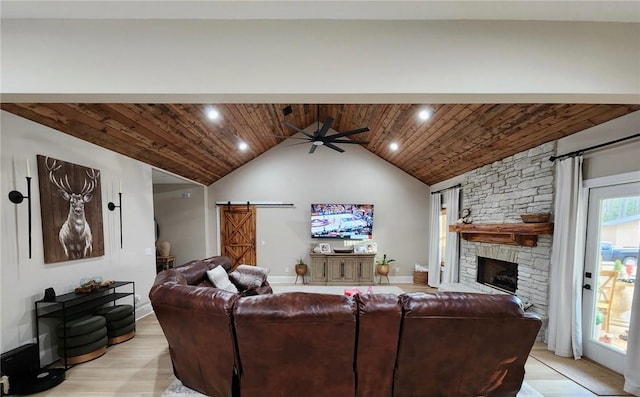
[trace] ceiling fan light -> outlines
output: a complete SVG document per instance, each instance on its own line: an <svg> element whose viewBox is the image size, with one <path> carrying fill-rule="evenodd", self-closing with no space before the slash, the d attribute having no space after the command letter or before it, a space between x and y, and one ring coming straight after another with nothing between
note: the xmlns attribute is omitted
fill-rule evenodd
<svg viewBox="0 0 640 397"><path fill-rule="evenodd" d="M394 142L393 142L389 145L390 149L390 150L394 151L398 150L399 146L398 143Z"/></svg>
<svg viewBox="0 0 640 397"><path fill-rule="evenodd" d="M318 140L316 141L311 142L314 144L312 145L321 146L325 143L322 141Z"/></svg>
<svg viewBox="0 0 640 397"><path fill-rule="evenodd" d="M246 142L242 141L238 144L238 146L239 150L244 151L246 151L248 148L248 144Z"/></svg>

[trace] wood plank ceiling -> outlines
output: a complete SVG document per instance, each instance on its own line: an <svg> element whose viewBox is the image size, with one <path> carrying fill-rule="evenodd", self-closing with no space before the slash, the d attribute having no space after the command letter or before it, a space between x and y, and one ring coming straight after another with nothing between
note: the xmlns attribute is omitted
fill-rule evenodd
<svg viewBox="0 0 640 397"><path fill-rule="evenodd" d="M283 124L284 120L300 128L304 128L327 118L335 118L331 128L339 133L367 126L371 131L349 137L355 140L366 140L371 142L363 147L428 185L434 184L541 144L567 136L640 109L640 105L594 104L375 104L291 104L291 114L284 116L283 109L289 104L215 104L221 117L213 122L206 116L210 105L196 104L12 103L1 103L0 108L9 112L192 180L209 185L282 142L278 135L294 136L297 132ZM434 112L429 120L423 122L416 115L427 106ZM310 144L293 146L287 150L309 150ZM240 141L248 143L248 150L243 152L237 149ZM389 149L390 142L397 142L400 148L394 152ZM337 144L347 151L341 156L348 156L351 145Z"/></svg>

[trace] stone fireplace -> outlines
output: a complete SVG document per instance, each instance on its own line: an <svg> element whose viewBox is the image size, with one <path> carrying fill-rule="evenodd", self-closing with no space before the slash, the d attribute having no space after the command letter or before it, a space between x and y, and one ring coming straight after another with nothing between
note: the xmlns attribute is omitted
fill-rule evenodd
<svg viewBox="0 0 640 397"><path fill-rule="evenodd" d="M478 256L477 259L477 282L512 294L516 293L518 282L518 264L516 263Z"/></svg>
<svg viewBox="0 0 640 397"><path fill-rule="evenodd" d="M554 169L549 157L555 154L555 142L550 142L469 172L464 176L461 208L470 208L472 225L477 225L522 223L520 215L530 213L553 212L553 187ZM459 282L473 289L488 293L509 293L518 296L530 310L545 319L548 315L549 281L552 234L540 234L533 247L522 245L516 240L504 243L498 241L490 242L460 240L460 257ZM504 265L503 261L508 263L516 265Z"/></svg>

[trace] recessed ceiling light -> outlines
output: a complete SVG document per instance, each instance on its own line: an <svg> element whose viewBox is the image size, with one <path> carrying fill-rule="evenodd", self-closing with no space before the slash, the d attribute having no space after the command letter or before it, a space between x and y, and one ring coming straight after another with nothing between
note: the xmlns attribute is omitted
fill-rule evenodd
<svg viewBox="0 0 640 397"><path fill-rule="evenodd" d="M220 115L220 114L216 109L212 108L207 111L207 117L211 120L216 120Z"/></svg>
<svg viewBox="0 0 640 397"><path fill-rule="evenodd" d="M396 142L392 142L389 146L392 151L396 151L397 150L399 146Z"/></svg>
<svg viewBox="0 0 640 397"><path fill-rule="evenodd" d="M239 150L244 151L246 151L248 148L248 144L243 141L241 141L238 145Z"/></svg>
<svg viewBox="0 0 640 397"><path fill-rule="evenodd" d="M421 120L426 120L430 118L432 113L430 109L424 109L420 111L418 115Z"/></svg>

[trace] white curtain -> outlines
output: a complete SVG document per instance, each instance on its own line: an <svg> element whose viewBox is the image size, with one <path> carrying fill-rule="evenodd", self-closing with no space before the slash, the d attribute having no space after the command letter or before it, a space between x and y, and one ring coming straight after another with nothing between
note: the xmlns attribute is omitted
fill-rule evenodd
<svg viewBox="0 0 640 397"><path fill-rule="evenodd" d="M428 284L432 287L437 288L440 284L441 263L440 242L440 224L441 202L441 193L435 193L431 195L431 205L429 231L429 259L428 266L429 270L428 279Z"/></svg>
<svg viewBox="0 0 640 397"><path fill-rule="evenodd" d="M556 166L556 188L553 242L552 246L550 270L549 318L547 334L548 349L557 355L565 357L582 358L582 275L584 268L584 241L586 198L582 184L582 155L557 161Z"/></svg>
<svg viewBox="0 0 640 397"><path fill-rule="evenodd" d="M624 391L628 392L636 396L640 396L640 290L636 276L636 286L634 292L628 337L628 341L625 366L625 378Z"/></svg>
<svg viewBox="0 0 640 397"><path fill-rule="evenodd" d="M455 283L459 281L459 236L457 232L448 232L448 226L456 223L457 219L459 219L459 212L460 188L456 187L445 192L445 201L447 205L446 216L447 233L446 234L445 261L442 278L442 283Z"/></svg>

